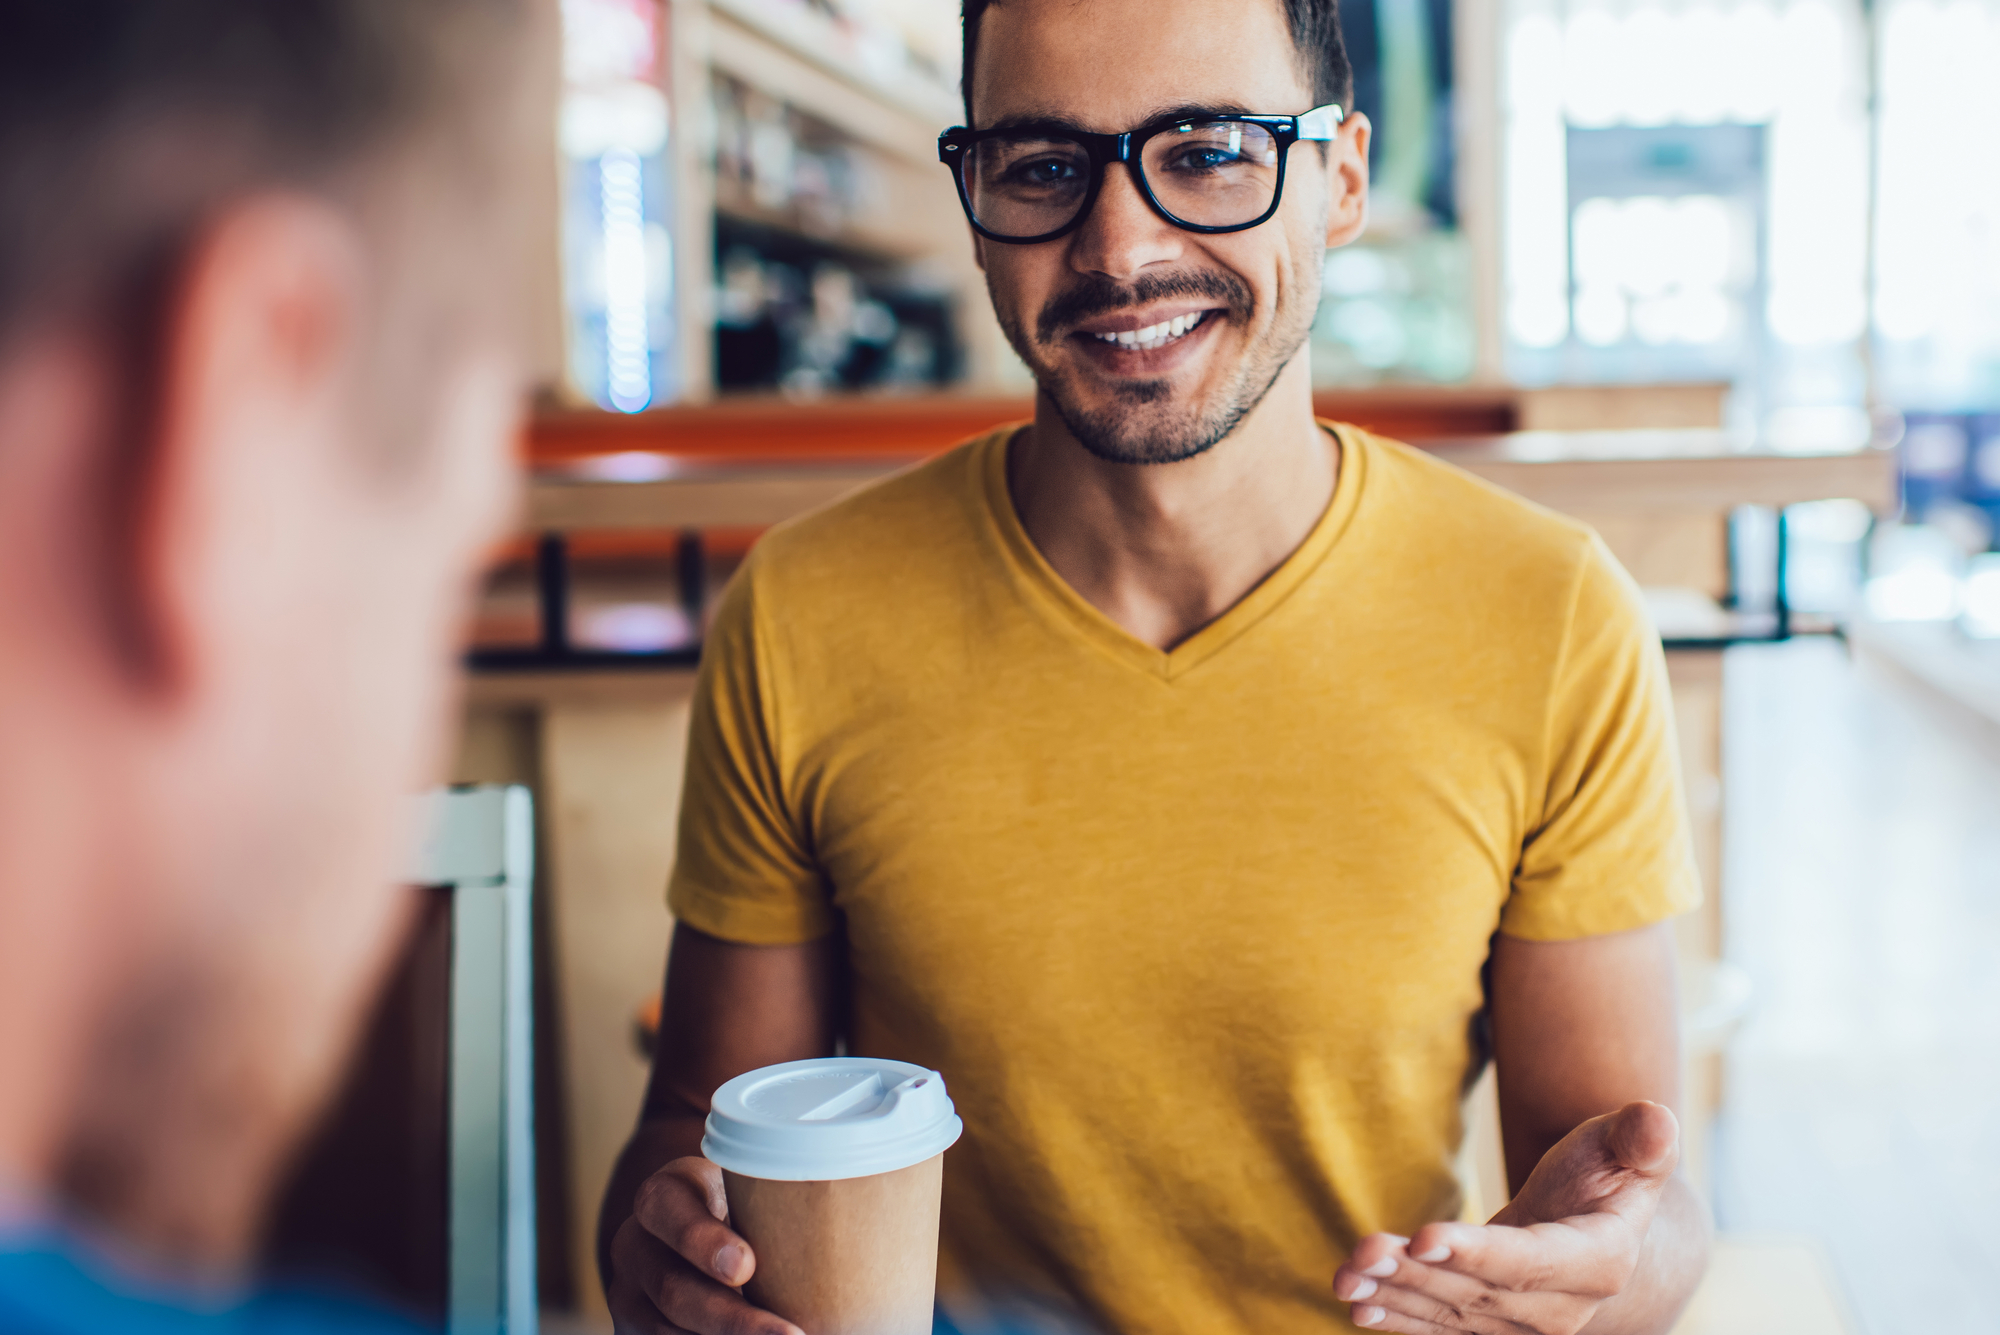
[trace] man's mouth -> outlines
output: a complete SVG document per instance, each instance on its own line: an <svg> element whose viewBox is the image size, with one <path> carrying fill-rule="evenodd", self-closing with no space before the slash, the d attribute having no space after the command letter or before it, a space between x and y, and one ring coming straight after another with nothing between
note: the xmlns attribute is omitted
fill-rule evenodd
<svg viewBox="0 0 2000 1335"><path fill-rule="evenodd" d="M1203 310L1180 315L1137 329L1113 332L1082 331L1090 337L1123 349L1139 351L1153 351L1167 346L1185 337L1213 312Z"/></svg>

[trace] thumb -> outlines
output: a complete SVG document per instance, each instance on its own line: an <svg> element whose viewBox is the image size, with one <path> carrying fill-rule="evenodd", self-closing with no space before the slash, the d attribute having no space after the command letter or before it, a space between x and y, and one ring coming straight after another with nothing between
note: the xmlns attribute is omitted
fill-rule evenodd
<svg viewBox="0 0 2000 1335"><path fill-rule="evenodd" d="M1580 1124L1542 1157L1516 1197L1493 1220L1510 1225L1552 1221L1591 1213L1648 1210L1678 1162L1678 1121L1664 1105L1640 1100Z"/></svg>
<svg viewBox="0 0 2000 1335"><path fill-rule="evenodd" d="M1606 1137L1607 1148L1619 1165L1649 1178L1665 1178L1675 1170L1679 1156L1679 1127L1674 1112L1662 1105L1648 1101L1638 1101L1626 1105L1614 1115Z"/></svg>

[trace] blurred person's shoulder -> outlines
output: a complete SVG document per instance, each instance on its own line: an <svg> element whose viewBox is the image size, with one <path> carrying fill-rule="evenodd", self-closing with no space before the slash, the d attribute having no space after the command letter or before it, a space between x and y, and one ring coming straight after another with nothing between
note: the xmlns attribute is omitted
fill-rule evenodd
<svg viewBox="0 0 2000 1335"><path fill-rule="evenodd" d="M0 1331L7 1335L192 1335L424 1335L432 1329L348 1295L299 1289L263 1289L225 1301L169 1282L138 1277L70 1238L43 1234L0 1238Z"/></svg>

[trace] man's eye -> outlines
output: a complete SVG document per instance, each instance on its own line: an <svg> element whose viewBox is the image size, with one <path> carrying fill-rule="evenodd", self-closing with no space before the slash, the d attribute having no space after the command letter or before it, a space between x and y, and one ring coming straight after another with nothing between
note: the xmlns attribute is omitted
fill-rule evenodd
<svg viewBox="0 0 2000 1335"><path fill-rule="evenodd" d="M1199 172L1217 170L1242 161L1242 155L1220 147L1189 147L1175 155L1170 164L1174 170Z"/></svg>
<svg viewBox="0 0 2000 1335"><path fill-rule="evenodd" d="M1034 186L1050 186L1068 183L1078 177L1074 164L1062 159L1036 159L1014 165L1007 171L1007 178L1010 183Z"/></svg>

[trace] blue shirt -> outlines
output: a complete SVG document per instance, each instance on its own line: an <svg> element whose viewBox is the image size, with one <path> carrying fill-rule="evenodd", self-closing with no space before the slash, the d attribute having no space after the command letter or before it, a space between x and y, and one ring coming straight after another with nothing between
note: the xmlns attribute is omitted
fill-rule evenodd
<svg viewBox="0 0 2000 1335"><path fill-rule="evenodd" d="M350 1299L298 1290L260 1290L225 1301L206 1300L196 1292L130 1278L80 1242L50 1231L0 1237L0 1335L425 1335L426 1329Z"/></svg>

